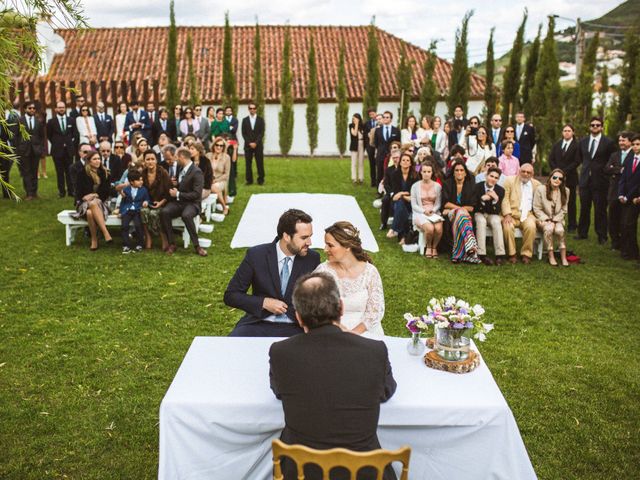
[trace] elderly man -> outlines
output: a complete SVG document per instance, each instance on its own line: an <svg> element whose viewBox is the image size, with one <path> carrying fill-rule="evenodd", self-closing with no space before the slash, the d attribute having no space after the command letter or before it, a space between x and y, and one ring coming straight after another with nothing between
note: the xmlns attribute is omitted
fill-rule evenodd
<svg viewBox="0 0 640 480"><path fill-rule="evenodd" d="M521 259L523 264L530 264L533 253L533 248L536 232L536 223L533 211L533 195L540 183L533 178L534 170L531 164L527 163L520 166L519 175L507 178L504 185L505 195L502 202L503 230L509 262L513 264L517 262L516 252L515 229L519 228L522 232L523 240L521 251Z"/></svg>
<svg viewBox="0 0 640 480"><path fill-rule="evenodd" d="M105 104L101 101L96 104L96 112L94 115L94 120L96 125L98 141L107 141L111 144L113 141L113 137L115 129L115 123L113 120L112 116L105 112Z"/></svg>
<svg viewBox="0 0 640 480"><path fill-rule="evenodd" d="M305 333L273 344L270 349L270 385L276 397L282 401L285 418L285 426L280 439L287 444L300 444L317 449L340 447L358 451L368 451L381 448L376 434L381 403L385 402L394 394L396 387L385 343L354 335L342 329L340 323L343 307L338 286L330 274L320 272L301 276L293 292L296 320ZM285 479L295 479L295 467L289 462L282 461ZM305 478L310 480L324 478L310 467L305 467ZM384 475L385 480L396 479L394 472L388 466ZM372 479L378 477L362 470L357 479ZM331 478L346 478L337 476Z"/></svg>
<svg viewBox="0 0 640 480"><path fill-rule="evenodd" d="M116 155L112 153L111 143L104 139L99 145L99 151L103 167L107 170L109 182L112 184L120 180L123 173L123 169L121 159Z"/></svg>

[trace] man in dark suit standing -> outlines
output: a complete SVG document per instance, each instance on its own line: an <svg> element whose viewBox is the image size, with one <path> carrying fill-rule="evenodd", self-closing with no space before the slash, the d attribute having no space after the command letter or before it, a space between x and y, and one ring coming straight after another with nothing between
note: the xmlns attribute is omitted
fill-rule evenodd
<svg viewBox="0 0 640 480"><path fill-rule="evenodd" d="M170 189L169 193L172 198L161 211L160 216L162 228L167 238L168 245L165 251L168 255L172 255L177 249L174 240L173 229L171 223L173 218L181 217L189 234L197 255L207 257L207 252L200 245L195 225L194 218L200 214L204 177L202 172L193 162L188 148L182 147L176 151L177 160L179 167L177 182L177 187Z"/></svg>
<svg viewBox="0 0 640 480"><path fill-rule="evenodd" d="M26 195L25 200L29 201L38 198L37 192L38 188L38 164L43 153L44 147L44 126L37 117L35 103L30 101L24 103L25 114L21 117L19 122L26 130L30 138L22 138L22 134L16 137L16 153L20 159L19 166L20 172L23 178L23 184Z"/></svg>
<svg viewBox="0 0 640 480"><path fill-rule="evenodd" d="M578 179L577 169L582 161L578 142L574 134L574 127L570 124L564 124L562 132L562 139L553 145L549 157L549 165L551 170L559 168L564 171L566 179L565 183L570 192L568 202L568 232L574 232L577 228L577 210L576 203Z"/></svg>
<svg viewBox="0 0 640 480"><path fill-rule="evenodd" d="M224 114L225 118L229 124L229 128L227 146L227 153L230 157L231 161L228 185L228 197L235 197L237 193L237 186L236 182L237 176L237 167L238 145L237 135L238 131L239 123L238 119L234 115L233 107L228 105L224 109Z"/></svg>
<svg viewBox="0 0 640 480"><path fill-rule="evenodd" d="M97 111L94 115L94 119L96 126L98 142L107 141L111 144L113 141L113 137L115 129L115 123L113 120L112 116L105 112L105 106L103 102L99 101L96 106Z"/></svg>
<svg viewBox="0 0 640 480"><path fill-rule="evenodd" d="M70 166L72 165L75 152L75 141L76 131L75 122L66 113L66 106L64 102L57 102L55 111L56 113L47 123L46 129L47 133L47 137L51 144L50 153L53 159L56 170L58 194L61 199L67 194L72 195L73 191L70 175Z"/></svg>
<svg viewBox="0 0 640 480"><path fill-rule="evenodd" d="M376 127L377 123L376 119L377 115L376 110L372 108L368 108L367 111L368 119L363 126L364 146L368 156L370 169L370 179L371 187L377 187L376 178L376 158L375 154L376 150L375 145L370 140L370 132Z"/></svg>
<svg viewBox="0 0 640 480"><path fill-rule="evenodd" d="M376 149L376 184L378 184L384 179L385 161L389 153L389 147L392 141L401 141L400 132L397 127L391 125L393 114L389 111L385 111L382 116L382 125L377 129L376 129L374 142Z"/></svg>
<svg viewBox="0 0 640 480"><path fill-rule="evenodd" d="M310 250L312 231L312 219L307 213L292 208L281 215L277 228L277 238L271 243L254 246L248 249L245 257L230 281L224 295L224 301L226 305L240 309L246 312L236 325L230 336L257 336L280 337L291 336L302 332L295 319L295 310L292 305L291 298L294 285L298 277L315 269L320 264L320 258L317 252ZM251 286L252 294L247 293Z"/></svg>
<svg viewBox="0 0 640 480"><path fill-rule="evenodd" d="M624 259L631 260L639 258L639 250L637 238L637 230L638 218L640 214L640 134L635 134L632 138L632 153L626 158L624 167L620 178L618 192L619 201L623 205L622 226L621 254Z"/></svg>
<svg viewBox="0 0 640 480"><path fill-rule="evenodd" d="M334 279L327 273L311 273L300 278L293 292L293 302L296 309L295 317L305 333L273 344L270 349L270 385L276 397L282 401L286 424L280 438L286 444L300 444L316 449L345 448L357 451L368 451L380 448L377 431L381 403L385 402L395 393L396 385L384 342L368 339L342 330L340 323L343 308L338 287ZM290 461L282 461L285 479L295 479L295 468ZM305 479L323 478L314 467L305 467ZM384 480L397 478L388 466L384 475ZM358 479L377 477L363 471ZM334 403L326 399L340 399Z"/></svg>
<svg viewBox="0 0 640 480"><path fill-rule="evenodd" d="M257 171L257 183L262 186L265 175L263 153L263 139L265 131L265 124L263 119L257 115L257 105L251 102L248 107L249 111L249 115L243 119L241 129L244 142L244 148L246 168L245 177L246 185L251 185L253 182L252 161L255 155Z"/></svg>
<svg viewBox="0 0 640 480"><path fill-rule="evenodd" d="M633 136L633 132L623 131L618 136L618 145L620 150L612 154L604 169L604 173L609 176L609 184L607 197L608 215L608 229L611 240L611 250L619 250L621 245L622 225L622 215L623 207L618 198L618 193L619 181L627 158L633 157L631 150L631 139Z"/></svg>
<svg viewBox="0 0 640 480"><path fill-rule="evenodd" d="M81 115L81 110L82 108L85 104L85 99L83 95L79 95L75 97L75 107L71 108L69 115L72 119L75 124L76 119Z"/></svg>
<svg viewBox="0 0 640 480"><path fill-rule="evenodd" d="M504 129L502 123L502 116L498 113L494 113L491 118L490 123L491 132L490 133L492 137L494 145L501 145L504 135Z"/></svg>
<svg viewBox="0 0 640 480"><path fill-rule="evenodd" d="M164 133L166 134L171 142L175 141L177 139L176 128L175 122L170 121L168 111L164 108L159 109L159 116L157 120L153 123L152 128L152 146L158 145L158 140L161 134Z"/></svg>
<svg viewBox="0 0 640 480"><path fill-rule="evenodd" d="M132 100L131 105L131 110L126 114L124 127L125 131L129 132L129 138L132 138L135 131L140 131L150 144L151 142L151 123L147 112L141 109L138 100Z"/></svg>
<svg viewBox="0 0 640 480"><path fill-rule="evenodd" d="M20 134L19 125L20 116L17 110L17 104L15 108L5 111L5 118L7 129L0 127L0 139L5 145L1 152L4 155L11 155L15 153L15 148ZM10 171L13 164L13 160L4 156L0 156L0 174L5 184L10 185ZM2 185L3 198L9 199L13 196L8 187Z"/></svg>
<svg viewBox="0 0 640 480"><path fill-rule="evenodd" d="M531 123L525 123L526 119L523 112L517 112L515 116L516 123L515 130L516 139L520 146L520 165L527 163L534 164L533 154L533 150L536 144L536 134L535 129Z"/></svg>
<svg viewBox="0 0 640 480"><path fill-rule="evenodd" d="M579 181L581 206L578 230L578 235L574 238L578 240L587 238L590 225L591 206L592 202L594 206L595 229L600 245L607 242L607 198L608 182L604 171L604 167L615 150L615 145L613 141L602 134L603 122L600 117L592 117L590 124L590 135L580 140L580 152L582 160L582 166Z"/></svg>

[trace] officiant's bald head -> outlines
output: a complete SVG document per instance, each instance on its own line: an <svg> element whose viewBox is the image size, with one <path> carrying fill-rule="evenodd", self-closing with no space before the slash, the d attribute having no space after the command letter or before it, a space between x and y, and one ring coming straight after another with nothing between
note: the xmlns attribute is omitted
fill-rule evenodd
<svg viewBox="0 0 640 480"><path fill-rule="evenodd" d="M317 272L304 275L297 281L293 291L292 300L294 306L296 310L296 317L303 328L313 329L321 326L339 322L341 317L343 308L337 283L330 274L322 272Z"/></svg>

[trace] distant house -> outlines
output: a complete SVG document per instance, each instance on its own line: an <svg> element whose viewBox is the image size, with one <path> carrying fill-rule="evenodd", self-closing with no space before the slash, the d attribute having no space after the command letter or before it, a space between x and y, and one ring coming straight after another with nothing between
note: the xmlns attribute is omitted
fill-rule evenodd
<svg viewBox="0 0 640 480"><path fill-rule="evenodd" d="M46 98L50 98L50 82L93 82L132 81L140 99L144 81L159 81L159 90L156 97L162 105L165 97L168 27L141 27L137 28L99 28L83 31L61 29L54 32L64 40L64 50L54 55L46 75L33 80L45 80ZM291 154L308 154L305 108L308 78L307 57L310 39L314 39L317 54L319 94L319 144L316 154L336 155L334 116L339 47L343 41L346 49L347 90L352 113L361 112L366 72L367 26L346 27L336 26L291 26L295 130ZM187 58L184 54L188 32L192 35L195 67L199 80L199 93L204 106L219 105L222 94L222 79L223 27L178 27L178 82L183 103L189 99ZM419 110L418 96L423 82L423 68L428 52L376 27L380 50L380 110L389 109L396 114L399 101L396 79L396 71L402 46L410 60L414 62L411 109L417 114ZM264 25L260 27L262 51L261 58L265 88L267 134L265 149L268 153L278 153L278 131L279 87L285 26ZM247 115L246 103L254 96L252 85L255 26L239 26L233 28L233 58L238 94L241 103L239 117ZM441 98L435 113L443 115L446 109L442 99L449 87L452 65L439 57L434 74ZM478 113L482 110L485 81L483 77L472 73L469 114ZM102 94L113 102L111 88Z"/></svg>

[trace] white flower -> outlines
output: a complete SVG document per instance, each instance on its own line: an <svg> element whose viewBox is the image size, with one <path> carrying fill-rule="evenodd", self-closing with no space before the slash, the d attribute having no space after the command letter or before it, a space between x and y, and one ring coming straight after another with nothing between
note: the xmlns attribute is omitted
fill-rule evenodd
<svg viewBox="0 0 640 480"><path fill-rule="evenodd" d="M456 302L456 298L454 296L450 296L445 299L445 306L455 306Z"/></svg>
<svg viewBox="0 0 640 480"><path fill-rule="evenodd" d="M429 305L434 306L439 305L439 303L437 299L435 298L431 298L429 301Z"/></svg>
<svg viewBox="0 0 640 480"><path fill-rule="evenodd" d="M437 327L440 328L444 329L449 327L449 322L445 321L439 321L441 322L437 322Z"/></svg>
<svg viewBox="0 0 640 480"><path fill-rule="evenodd" d="M458 308L463 308L467 310L469 310L469 304L463 300L461 299L459 300L457 300L456 305Z"/></svg>
<svg viewBox="0 0 640 480"><path fill-rule="evenodd" d="M414 316L410 313L405 313L403 316L404 319L408 322L413 320L414 318Z"/></svg>
<svg viewBox="0 0 640 480"><path fill-rule="evenodd" d="M489 324L485 323L484 325L483 323L484 331L488 333L489 332L494 329L494 324Z"/></svg>
<svg viewBox="0 0 640 480"><path fill-rule="evenodd" d="M480 341L480 342L484 342L486 338L486 336L483 332L479 332L474 335L474 338Z"/></svg>
<svg viewBox="0 0 640 480"><path fill-rule="evenodd" d="M477 316L480 316L484 314L485 312L484 308L481 305L477 304L475 305L474 305L472 309L474 314Z"/></svg>

